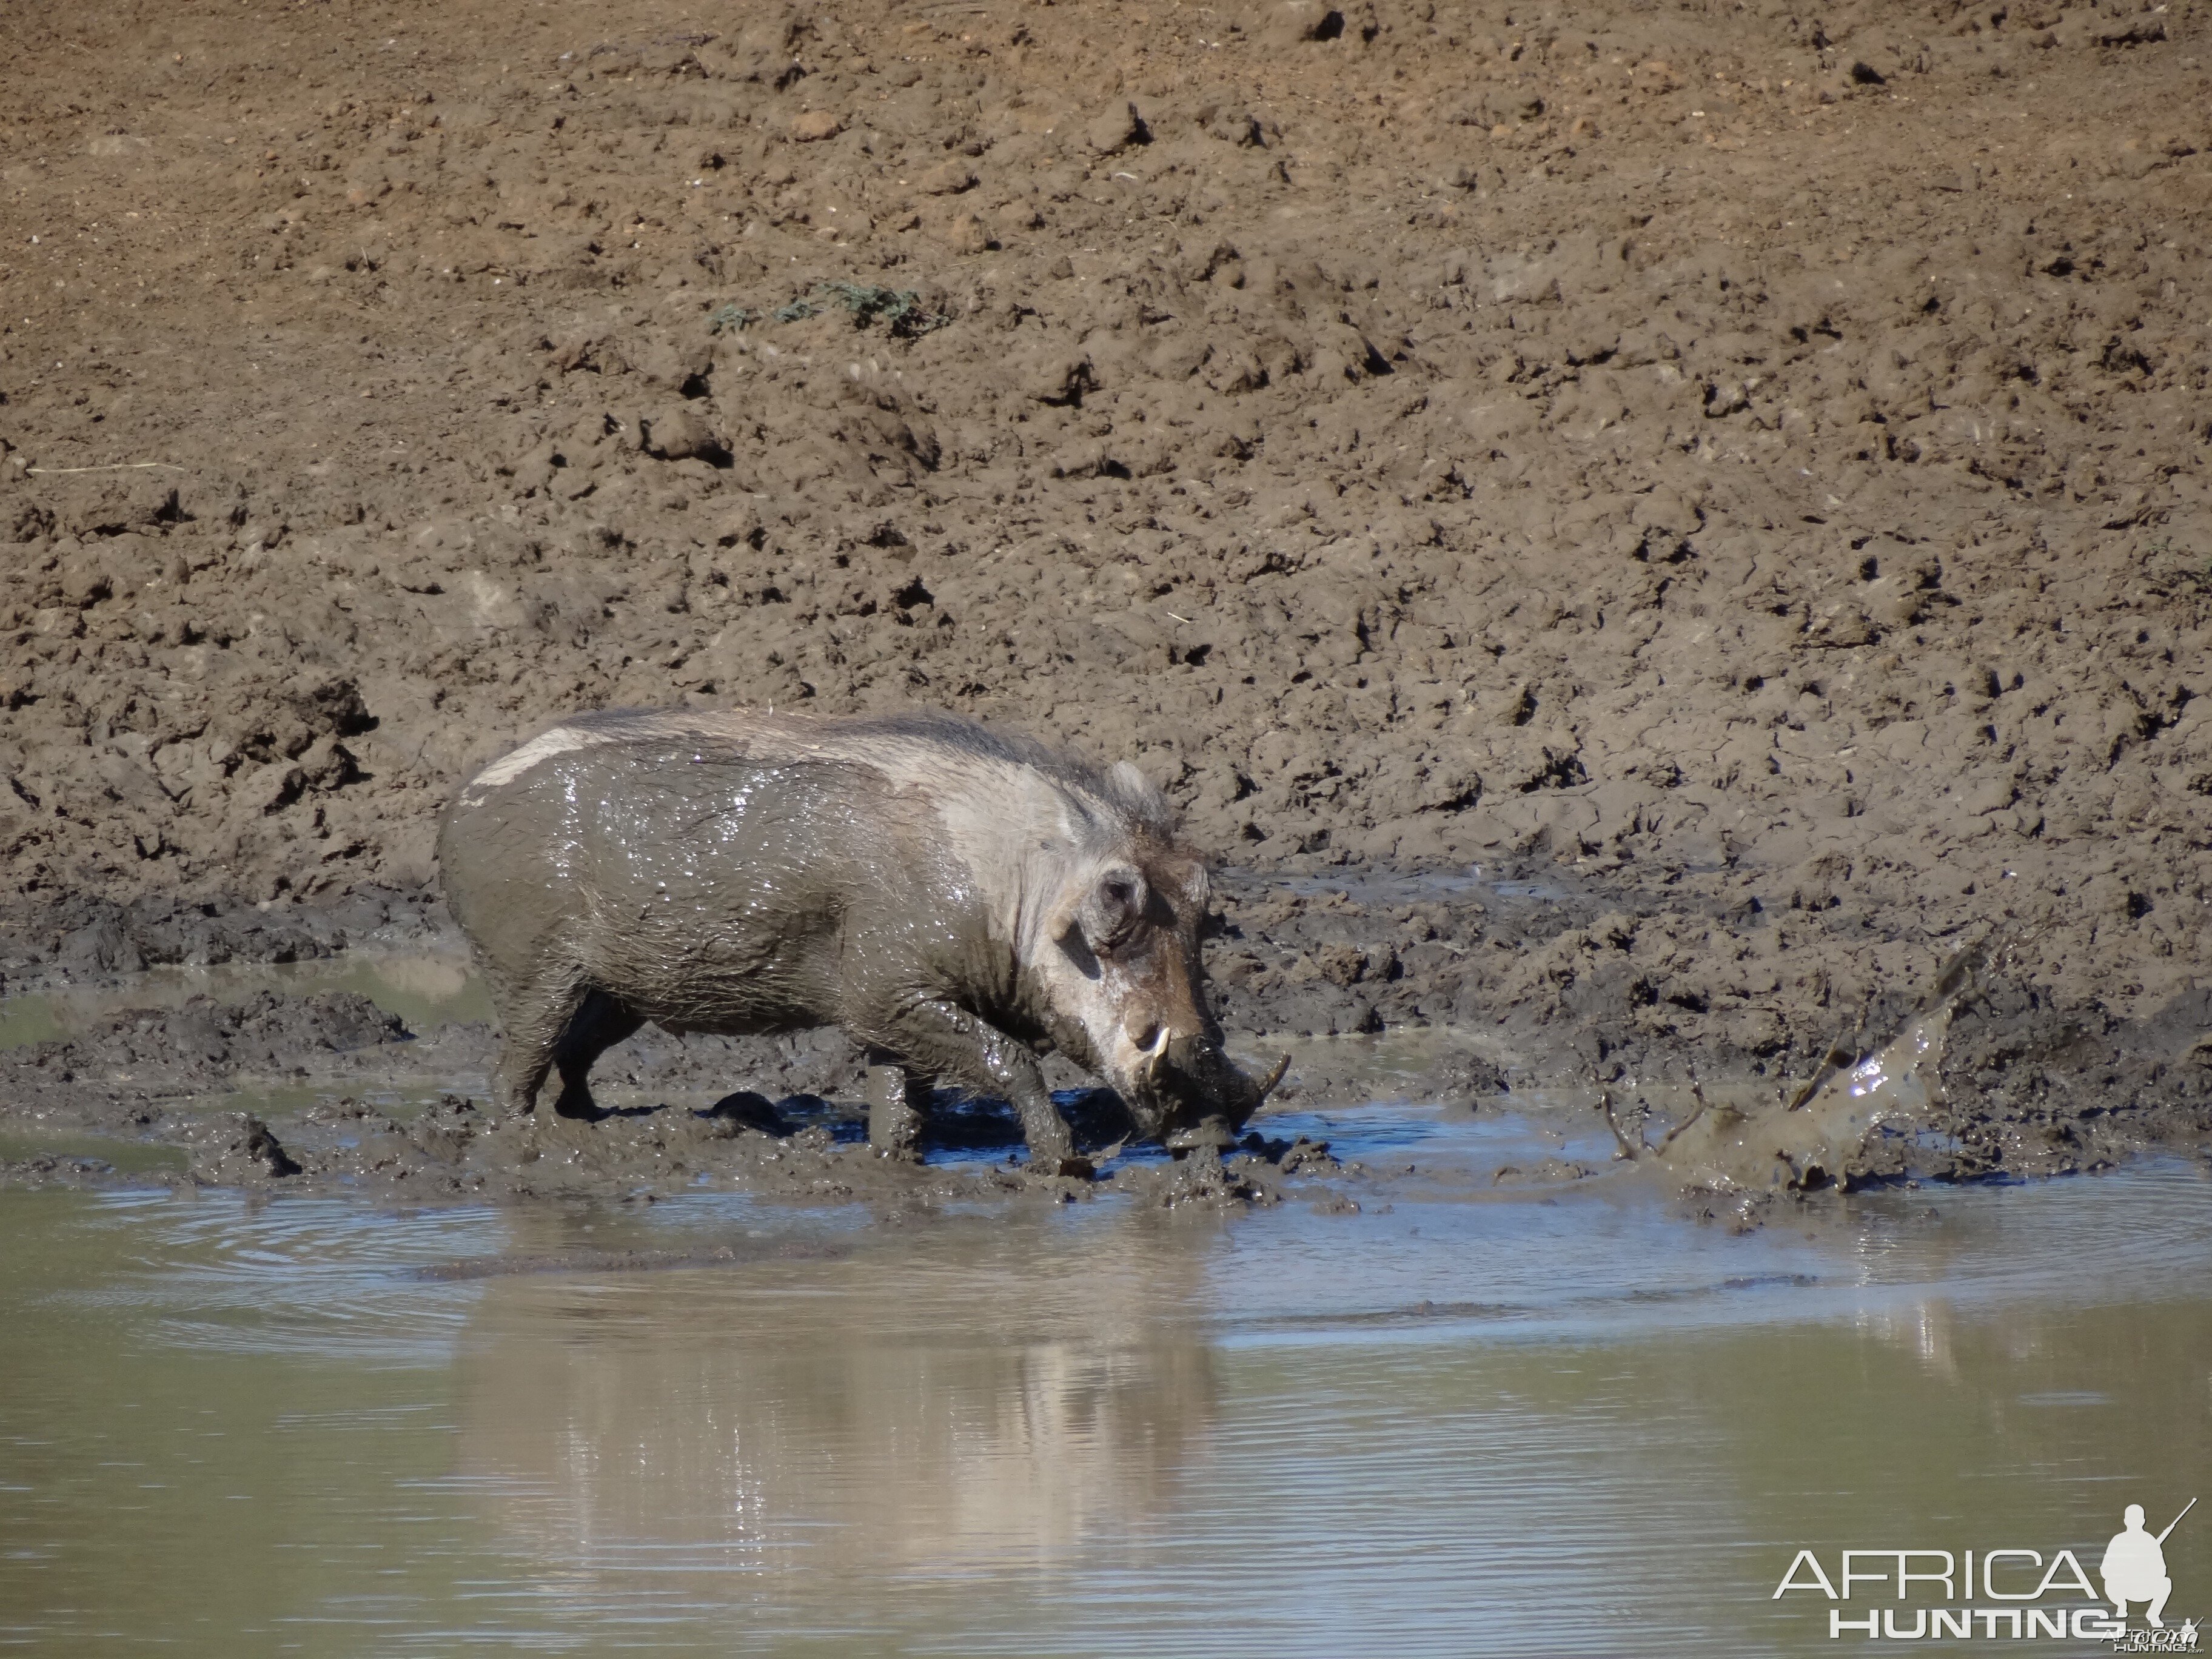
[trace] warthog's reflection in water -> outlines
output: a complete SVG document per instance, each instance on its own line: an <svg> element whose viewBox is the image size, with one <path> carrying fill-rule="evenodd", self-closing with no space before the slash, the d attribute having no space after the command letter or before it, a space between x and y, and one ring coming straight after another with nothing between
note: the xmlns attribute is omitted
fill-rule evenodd
<svg viewBox="0 0 2212 1659"><path fill-rule="evenodd" d="M464 1349L459 1419L463 1474L493 1498L495 1524L522 1551L594 1577L585 1596L625 1594L625 1571L667 1567L876 1571L1042 1561L1079 1543L1141 1529L1204 1465L1218 1394L1214 1361L1191 1316L1213 1238L1205 1228L1131 1215L1094 1218L1077 1230L1008 1218L867 1236L853 1255L714 1269L490 1280ZM521 1218L522 1248L555 1255L584 1243L554 1217Z"/></svg>

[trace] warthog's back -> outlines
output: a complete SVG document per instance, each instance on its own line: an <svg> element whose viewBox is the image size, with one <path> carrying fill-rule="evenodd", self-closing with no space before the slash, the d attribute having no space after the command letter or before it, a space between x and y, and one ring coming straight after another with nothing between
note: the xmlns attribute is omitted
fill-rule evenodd
<svg viewBox="0 0 2212 1659"><path fill-rule="evenodd" d="M1049 836L1062 855L1092 852L1134 835L1169 839L1174 832L1166 803L1130 767L1100 771L1035 742L995 732L970 721L944 714L823 718L736 710L617 713L585 715L548 731L483 769L464 786L447 817L443 840L454 846L481 835L512 841L502 823L529 819L526 800L547 798L546 785L558 778L566 785L588 769L602 777L634 780L633 787L662 787L684 764L752 767L791 780L816 767L872 779L879 791L928 805L952 850L973 861L1029 850L1021 843ZM581 813L594 805L568 787L567 807Z"/></svg>
<svg viewBox="0 0 2212 1659"><path fill-rule="evenodd" d="M702 741L763 763L840 762L868 767L901 787L924 786L940 794L956 793L959 786L1024 773L1167 830L1164 805L1150 788L1125 772L1105 773L1033 740L999 732L957 716L928 712L880 716L822 717L742 710L616 711L581 715L545 732L483 769L463 787L459 804L471 807L551 758L589 750L653 743Z"/></svg>
<svg viewBox="0 0 2212 1659"><path fill-rule="evenodd" d="M973 932L1013 951L1024 921L1021 900L1038 865L1066 865L1164 819L1164 804L1142 784L1098 773L1043 747L945 715L840 720L708 711L590 715L553 728L483 769L461 790L441 835L441 862L448 896L495 978L532 973L548 956L574 959L599 978L627 985L653 1018L694 1024L714 1001L819 1002L836 964L823 958L855 913L876 935L934 930L945 944Z"/></svg>

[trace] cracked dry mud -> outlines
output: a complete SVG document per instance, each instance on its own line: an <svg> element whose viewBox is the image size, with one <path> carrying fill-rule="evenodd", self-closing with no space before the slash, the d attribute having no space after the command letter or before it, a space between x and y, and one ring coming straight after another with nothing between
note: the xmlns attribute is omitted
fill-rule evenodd
<svg viewBox="0 0 2212 1659"><path fill-rule="evenodd" d="M1231 1032L1472 1032L1404 1089L1492 1091L1500 1042L1531 1081L1800 1078L1840 1038L1872 1048L1897 1030L1938 962L1992 927L2019 941L1953 1025L1942 1068L1957 1174L2090 1167L2149 1139L2200 1146L2212 1115L2212 702L2203 698L2212 568L2207 489L2212 20L2199 0L2138 5L1579 8L1571 15L1499 4L775 7L266 4L46 10L16 30L14 120L0 131L1 967L11 991L177 962L286 959L393 934L442 938L429 855L435 811L471 766L576 708L696 700L863 710L936 702L1145 767L1237 878L1208 958ZM286 995L201 1059L112 1060L125 1021L6 1060L0 1130L36 1110L103 1115L394 1045L325 1042L325 1006ZM1301 1063L1307 1099L1373 1085L1319 1045ZM761 1087L799 1061L763 1048L707 1059Z"/></svg>

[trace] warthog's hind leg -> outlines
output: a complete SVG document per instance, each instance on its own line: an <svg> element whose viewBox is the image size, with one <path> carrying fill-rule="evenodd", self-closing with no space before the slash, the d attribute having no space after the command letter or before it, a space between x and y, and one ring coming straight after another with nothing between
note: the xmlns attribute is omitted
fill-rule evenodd
<svg viewBox="0 0 2212 1659"><path fill-rule="evenodd" d="M563 1085L556 1103L556 1113L563 1117L590 1119L601 1115L589 1091L588 1076L594 1063L605 1050L626 1040L642 1026L643 1019L605 992L594 988L586 992L568 1021L553 1050L553 1061Z"/></svg>
<svg viewBox="0 0 2212 1659"><path fill-rule="evenodd" d="M553 1066L561 1039L578 1006L582 993L572 981L540 981L521 987L502 986L495 980L494 997L501 1024L501 1053L491 1082L494 1112L502 1117L532 1112L540 1089Z"/></svg>

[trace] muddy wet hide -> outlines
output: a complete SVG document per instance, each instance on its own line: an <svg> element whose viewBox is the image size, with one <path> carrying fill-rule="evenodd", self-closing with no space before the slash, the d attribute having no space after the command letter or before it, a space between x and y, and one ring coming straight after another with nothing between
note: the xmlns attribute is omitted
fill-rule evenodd
<svg viewBox="0 0 2212 1659"><path fill-rule="evenodd" d="M1694 1092L1699 1106L1657 1141L1631 1140L1614 1117L1609 1094L1600 1103L1626 1158L1662 1168L1686 1188L1717 1192L1759 1194L1850 1185L1862 1173L1869 1140L1885 1129L1908 1133L1926 1128L1941 1097L1939 1078L1945 1040L1958 1006L1978 987L1989 950L1986 941L1961 952L1947 963L1905 1026L1889 1042L1863 1056L1832 1047L1818 1072L1789 1102L1757 1112L1705 1101L1701 1087Z"/></svg>
<svg viewBox="0 0 2212 1659"><path fill-rule="evenodd" d="M684 708L578 715L477 771L455 798L438 838L440 877L499 1012L501 1053L490 1090L502 1117L531 1111L550 1077L558 1074L557 1115L597 1118L588 1077L601 1056L651 1024L667 1032L758 1036L837 1026L878 1056L869 1103L874 1136L891 1157L912 1156L921 1126L882 1066L1000 1096L1015 1105L1030 1152L1047 1169L1088 1176L1038 1067L1047 1044L1114 1086L1148 1139L1188 1129L1228 1145L1266 1092L1227 1063L1206 996L1199 939L1209 889L1203 859L1176 840L1168 801L1132 764L1105 769L939 711L846 718Z"/></svg>

